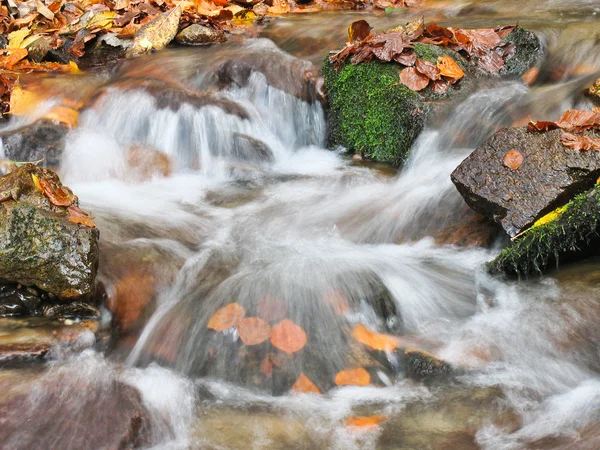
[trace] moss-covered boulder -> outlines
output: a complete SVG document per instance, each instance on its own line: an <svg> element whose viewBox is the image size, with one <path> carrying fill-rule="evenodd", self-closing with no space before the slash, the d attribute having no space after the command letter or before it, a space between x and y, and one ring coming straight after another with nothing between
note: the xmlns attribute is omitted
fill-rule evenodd
<svg viewBox="0 0 600 450"><path fill-rule="evenodd" d="M517 238L494 259L488 266L489 272L524 275L537 272L541 272L553 263L558 264L559 260L570 260L589 255L598 254L597 245L600 240L600 187L596 186L592 189L578 195L566 204L539 220L537 224Z"/></svg>
<svg viewBox="0 0 600 450"><path fill-rule="evenodd" d="M521 76L532 67L539 65L544 55L544 47L538 36L532 32L521 27L517 27L509 34L504 39L505 41L514 44L514 54L505 61L505 65L500 72L503 75Z"/></svg>
<svg viewBox="0 0 600 450"><path fill-rule="evenodd" d="M0 178L0 279L16 282L26 286L34 286L65 301L88 299L94 297L98 258L98 246L99 232L81 210L77 208L78 200L68 188L63 187L54 172L29 164L27 164Z"/></svg>

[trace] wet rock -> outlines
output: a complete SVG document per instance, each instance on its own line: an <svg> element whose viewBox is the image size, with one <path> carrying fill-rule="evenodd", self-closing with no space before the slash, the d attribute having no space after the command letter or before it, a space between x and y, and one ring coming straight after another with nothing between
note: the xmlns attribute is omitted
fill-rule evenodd
<svg viewBox="0 0 600 450"><path fill-rule="evenodd" d="M588 88L587 93L595 102L600 102L600 78L598 78L594 83L593 85Z"/></svg>
<svg viewBox="0 0 600 450"><path fill-rule="evenodd" d="M227 40L224 32L220 30L216 30L207 26L199 24L193 24L178 33L175 39L177 43L185 45L199 45L224 42Z"/></svg>
<svg viewBox="0 0 600 450"><path fill-rule="evenodd" d="M274 156L271 150L263 141L244 134L235 133L233 137L234 145L234 155L237 159L245 161L266 162L271 162L274 160Z"/></svg>
<svg viewBox="0 0 600 450"><path fill-rule="evenodd" d="M65 144L65 139L69 129L66 125L52 120L41 119L26 127L15 130L7 131L0 134L1 135L5 158L15 161L23 162L43 160L44 165L50 167L58 167Z"/></svg>
<svg viewBox="0 0 600 450"><path fill-rule="evenodd" d="M504 66L500 72L503 75L521 76L529 69L540 64L544 54L544 48L538 36L532 32L521 27L517 27L503 40L515 44L515 54L506 61Z"/></svg>
<svg viewBox="0 0 600 450"><path fill-rule="evenodd" d="M85 320L94 320L100 318L100 311L92 305L82 302L77 301L65 304L44 305L43 310L43 315L48 318L59 319L73 319L73 318Z"/></svg>
<svg viewBox="0 0 600 450"><path fill-rule="evenodd" d="M444 361L437 358L433 355L427 352L418 350L408 350L405 352L406 362L406 372L409 377L417 379L428 379L445 377L451 374L453 370L451 365Z"/></svg>
<svg viewBox="0 0 600 450"><path fill-rule="evenodd" d="M33 176L45 183L55 192L60 192L73 206L77 206L78 200L68 188L64 188L55 174L49 170L38 167L31 164L27 164L0 178L0 198L4 200L0 205L0 278L19 283L26 286L35 286L66 301L77 299L90 299L94 296L98 258L99 230L68 221L66 207L53 205L36 184Z"/></svg>
<svg viewBox="0 0 600 450"><path fill-rule="evenodd" d="M127 162L129 167L128 174L128 179L136 181L145 181L157 177L168 177L171 173L171 162L168 156L156 149L137 145L135 145L129 148L127 155Z"/></svg>
<svg viewBox="0 0 600 450"><path fill-rule="evenodd" d="M34 289L23 287L17 284L8 283L0 285L0 317L4 317L26 315L35 315L39 313L42 300L39 294Z"/></svg>
<svg viewBox="0 0 600 450"><path fill-rule="evenodd" d="M544 133L531 133L525 128L509 128L500 130L462 162L450 177L469 206L475 210L499 223L510 236L514 236L528 227L545 214L562 205L579 193L593 186L600 175L600 153L574 151L561 144L560 137L563 132L558 129ZM503 164L504 156L513 148L523 155L523 164L513 171Z"/></svg>

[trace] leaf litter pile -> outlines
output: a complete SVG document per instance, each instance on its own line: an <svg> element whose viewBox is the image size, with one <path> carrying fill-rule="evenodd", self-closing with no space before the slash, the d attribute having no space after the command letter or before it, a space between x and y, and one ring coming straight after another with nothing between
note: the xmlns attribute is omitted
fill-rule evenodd
<svg viewBox="0 0 600 450"><path fill-rule="evenodd" d="M492 29L471 29L447 28L434 24L425 25L422 18L404 26L373 34L372 29L365 20L357 21L351 24L348 30L348 42L344 48L330 56L330 61L338 70L349 58L354 65L375 60L386 62L395 62L405 67L400 71L400 82L412 90L419 91L430 85L436 94L445 94L450 86L463 78L464 72L451 56L440 56L435 63L419 58L414 49L415 44L429 44L448 48L476 62L478 67L489 73L497 73L505 66L505 62L514 56L516 48L514 44L503 39L515 29L517 25L505 26Z"/></svg>
<svg viewBox="0 0 600 450"><path fill-rule="evenodd" d="M579 151L587 151L591 150L600 151L600 138L583 133L587 131L600 131L600 108L594 108L591 110L566 110L556 122L546 121L542 121L536 122L531 120L528 124L528 130L531 132L543 132L556 129L560 129L564 131L561 137L561 143L567 147Z"/></svg>

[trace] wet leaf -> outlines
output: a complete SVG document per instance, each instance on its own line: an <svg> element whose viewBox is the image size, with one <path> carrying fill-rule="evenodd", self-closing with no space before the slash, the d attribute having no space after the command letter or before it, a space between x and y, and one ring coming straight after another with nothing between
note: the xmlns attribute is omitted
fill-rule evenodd
<svg viewBox="0 0 600 450"><path fill-rule="evenodd" d="M281 320L285 318L288 314L288 310L286 304L282 301L274 297L269 295L265 295L259 299L257 305L257 309L258 315L269 322L276 322Z"/></svg>
<svg viewBox="0 0 600 450"><path fill-rule="evenodd" d="M447 81L443 80L433 81L432 88L433 92L438 95L445 95L448 91L451 84Z"/></svg>
<svg viewBox="0 0 600 450"><path fill-rule="evenodd" d="M562 207L556 208L556 209L545 215L536 221L532 227L533 228L541 226L549 223L555 221L566 209L565 205Z"/></svg>
<svg viewBox="0 0 600 450"><path fill-rule="evenodd" d="M62 106L55 106L47 113L43 116L45 119L52 120L65 124L71 128L77 127L79 114L77 110L68 107Z"/></svg>
<svg viewBox="0 0 600 450"><path fill-rule="evenodd" d="M260 366L260 370L263 375L268 378L272 378L273 372L273 368L274 364L269 355L266 355L261 362Z"/></svg>
<svg viewBox="0 0 600 450"><path fill-rule="evenodd" d="M348 42L360 41L366 39L369 35L372 28L366 20L360 20L354 22L349 26L348 31Z"/></svg>
<svg viewBox="0 0 600 450"><path fill-rule="evenodd" d="M292 386L291 390L295 392L302 393L308 393L321 394L320 389L302 372L296 381Z"/></svg>
<svg viewBox="0 0 600 450"><path fill-rule="evenodd" d="M356 369L341 370L336 376L334 381L336 385L341 386L351 385L360 386L364 386L369 385L371 380L370 375L364 368L354 368Z"/></svg>
<svg viewBox="0 0 600 450"><path fill-rule="evenodd" d="M238 327L238 333L242 342L246 345L258 345L268 340L271 333L271 326L264 320L257 317L250 317L242 320Z"/></svg>
<svg viewBox="0 0 600 450"><path fill-rule="evenodd" d="M20 85L15 85L13 88L10 99L10 113L13 115L25 115L35 111L39 107L39 103L45 99L40 98L38 94L24 89Z"/></svg>
<svg viewBox="0 0 600 450"><path fill-rule="evenodd" d="M74 206L70 206L67 210L67 217L70 222L78 224L83 225L90 228L95 228L95 224L92 217L91 217L84 211Z"/></svg>
<svg viewBox="0 0 600 450"><path fill-rule="evenodd" d="M503 165L513 171L519 168L522 164L524 160L522 153L514 149L512 149L505 154L503 158Z"/></svg>
<svg viewBox="0 0 600 450"><path fill-rule="evenodd" d="M429 78L419 72L416 68L412 67L405 67L400 73L400 82L410 89L414 91L419 91L425 88L429 83Z"/></svg>
<svg viewBox="0 0 600 450"><path fill-rule="evenodd" d="M63 186L55 189L50 182L43 178L38 180L44 194L54 206L70 207L75 201L75 196L68 190Z"/></svg>
<svg viewBox="0 0 600 450"><path fill-rule="evenodd" d="M239 325L245 315L245 309L239 304L234 302L216 311L207 324L207 328L212 329L219 332Z"/></svg>
<svg viewBox="0 0 600 450"><path fill-rule="evenodd" d="M441 75L454 79L461 79L464 75L463 71L451 57L447 56L439 56L437 62L437 67L440 71Z"/></svg>
<svg viewBox="0 0 600 450"><path fill-rule="evenodd" d="M36 175L32 173L31 175L32 179L33 182L36 189L40 191L43 191L42 187L41 187L39 179Z"/></svg>
<svg viewBox="0 0 600 450"><path fill-rule="evenodd" d="M292 354L302 349L307 344L307 336L304 330L298 325L288 319L286 319L272 327L271 335L270 339L273 346L287 353Z"/></svg>
<svg viewBox="0 0 600 450"><path fill-rule="evenodd" d="M158 17L149 22L141 28L136 35L132 48L128 51L128 55L133 56L146 52L152 49L160 50L166 47L175 37L177 33L182 12L181 8L178 6L171 10L158 16Z"/></svg>
<svg viewBox="0 0 600 450"><path fill-rule="evenodd" d="M582 110L566 110L556 122L557 126L565 130L572 131L583 131L594 128L600 128L600 113L596 111Z"/></svg>
<svg viewBox="0 0 600 450"><path fill-rule="evenodd" d="M426 76L431 80L435 81L440 79L440 71L435 64L419 58L420 59L416 59L415 67L417 71Z"/></svg>
<svg viewBox="0 0 600 450"><path fill-rule="evenodd" d="M537 79L541 70L537 67L533 67L529 69L522 75L522 80L528 85L532 85Z"/></svg>
<svg viewBox="0 0 600 450"><path fill-rule="evenodd" d="M558 127L558 126L555 122L545 121L541 121L535 122L531 120L530 120L527 126L527 127L530 132L543 131L547 131L555 129L559 128Z"/></svg>
<svg viewBox="0 0 600 450"><path fill-rule="evenodd" d="M394 337L368 330L364 325L360 324L353 327L352 332L352 337L359 342L375 350L384 351L392 351L398 347L398 342Z"/></svg>
<svg viewBox="0 0 600 450"><path fill-rule="evenodd" d="M353 416L346 419L345 425L348 427L356 427L366 429L374 429L378 428L379 424L386 420L388 416L382 415L376 415L374 416Z"/></svg>
<svg viewBox="0 0 600 450"><path fill-rule="evenodd" d="M563 133L561 136L561 143L566 146L572 149L579 151L586 151L593 150L600 151L600 138L594 138L590 136L584 135L577 135L569 133Z"/></svg>
<svg viewBox="0 0 600 450"><path fill-rule="evenodd" d="M349 303L347 299L343 293L339 290L333 290L325 293L323 297L325 301L333 310L335 314L341 315L349 313L352 311Z"/></svg>

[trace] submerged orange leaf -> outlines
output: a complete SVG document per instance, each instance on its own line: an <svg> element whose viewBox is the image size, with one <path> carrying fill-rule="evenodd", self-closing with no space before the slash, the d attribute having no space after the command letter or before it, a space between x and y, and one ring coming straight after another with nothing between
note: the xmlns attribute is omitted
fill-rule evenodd
<svg viewBox="0 0 600 450"><path fill-rule="evenodd" d="M245 309L237 303L234 302L216 311L209 321L207 327L218 332L239 325L245 314Z"/></svg>
<svg viewBox="0 0 600 450"><path fill-rule="evenodd" d="M363 368L358 368L354 369L343 370L338 373L335 378L335 384L339 386L351 385L360 386L367 386L370 382L370 374Z"/></svg>
<svg viewBox="0 0 600 450"><path fill-rule="evenodd" d="M271 343L277 348L287 353L294 353L302 349L307 344L307 336L304 330L298 325L288 319L286 319L272 327L271 338Z"/></svg>
<svg viewBox="0 0 600 450"><path fill-rule="evenodd" d="M268 378L272 378L273 372L273 368L274 364L269 355L266 355L261 362L260 367L260 372Z"/></svg>
<svg viewBox="0 0 600 450"><path fill-rule="evenodd" d="M271 332L271 326L264 320L257 317L250 317L242 320L238 327L238 333L242 342L246 345L257 345L269 339Z"/></svg>
<svg viewBox="0 0 600 450"><path fill-rule="evenodd" d="M359 342L375 350L384 351L392 351L398 347L398 342L394 337L372 331L360 324L352 328L352 336Z"/></svg>
<svg viewBox="0 0 600 450"><path fill-rule="evenodd" d="M462 78L464 75L463 71L451 57L447 56L440 56L437 61L437 67L440 71L441 75L457 80Z"/></svg>
<svg viewBox="0 0 600 450"><path fill-rule="evenodd" d="M297 380L291 388L292 391L300 393L312 393L321 394L320 390L308 377L301 373Z"/></svg>
<svg viewBox="0 0 600 450"><path fill-rule="evenodd" d="M372 429L377 428L380 423L387 419L387 416L383 415L376 415L374 416L352 416L347 418L345 424L348 427L357 427L365 429Z"/></svg>

